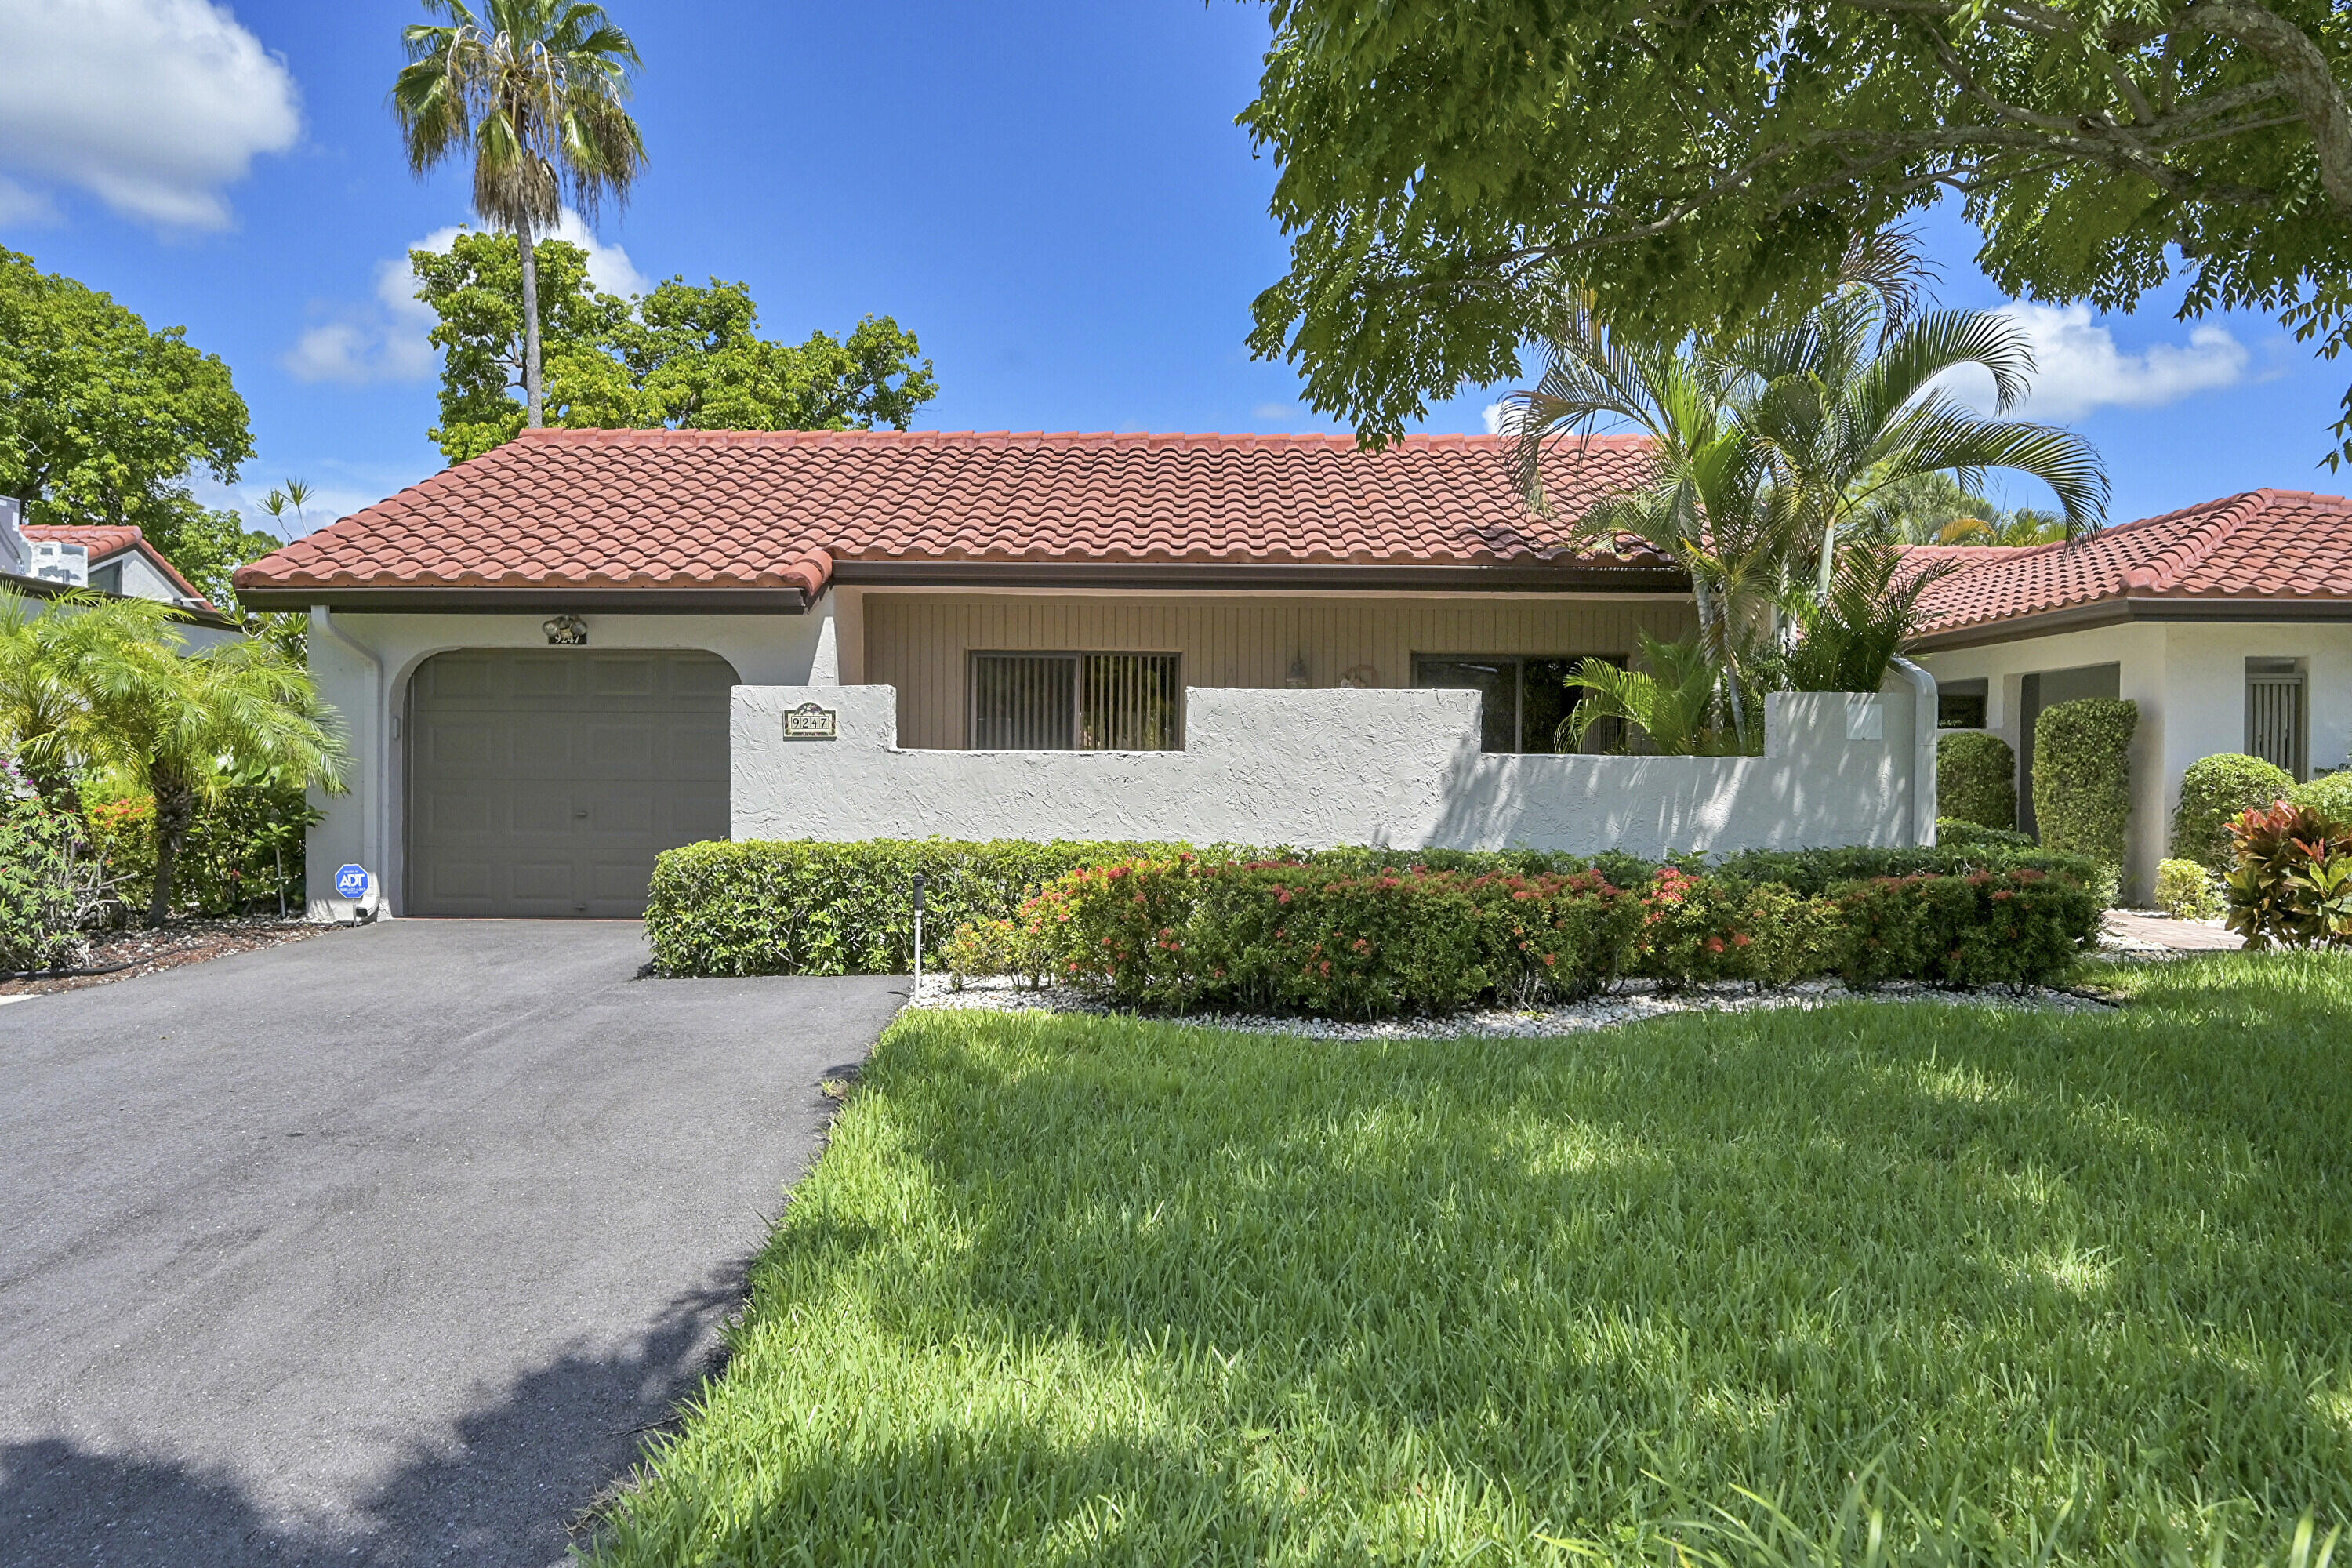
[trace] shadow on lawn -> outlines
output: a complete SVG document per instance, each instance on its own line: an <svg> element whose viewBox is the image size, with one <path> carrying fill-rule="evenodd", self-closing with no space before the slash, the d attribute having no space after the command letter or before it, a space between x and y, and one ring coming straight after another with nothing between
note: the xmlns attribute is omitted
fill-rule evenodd
<svg viewBox="0 0 2352 1568"><path fill-rule="evenodd" d="M523 1376L455 1423L450 1444L413 1456L354 1506L362 1522L354 1533L323 1532L266 1515L236 1481L164 1461L94 1452L55 1438L0 1446L0 1563L10 1568L180 1568L334 1563L383 1568L462 1563L470 1568L540 1568L565 1558L571 1525L636 1462L646 1433L671 1418L677 1404L718 1367L717 1325L742 1298L744 1268L740 1263L675 1300L625 1353L565 1356Z"/></svg>

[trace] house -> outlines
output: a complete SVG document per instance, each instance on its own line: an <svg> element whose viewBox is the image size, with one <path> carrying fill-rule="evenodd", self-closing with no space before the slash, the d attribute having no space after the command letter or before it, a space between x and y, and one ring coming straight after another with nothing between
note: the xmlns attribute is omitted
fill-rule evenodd
<svg viewBox="0 0 2352 1568"><path fill-rule="evenodd" d="M140 527L125 525L59 526L21 524L22 503L0 497L0 586L27 597L53 598L76 590L168 603L181 612L182 632L192 647L208 647L243 633L236 621L219 612L145 538Z"/></svg>
<svg viewBox="0 0 2352 1568"><path fill-rule="evenodd" d="M1574 660L1630 656L1642 631L1673 638L1694 624L1685 579L1658 557L1564 552L1519 503L1497 438L1418 436L1376 454L1333 437L536 431L281 549L237 574L244 604L310 613L312 668L353 731L353 790L321 801L310 854L313 911L335 913L334 868L356 861L376 873L394 914L634 915L658 849L729 834L843 838L879 834L1675 847L1915 840L1933 827L1933 693L1922 676L1881 697L1774 698L1766 758L1637 758L1553 755ZM1639 473L1641 444L1603 437L1562 457L1550 489L1566 514Z"/></svg>
<svg viewBox="0 0 2352 1568"><path fill-rule="evenodd" d="M2050 704L2082 697L2128 698L2139 707L2126 887L2145 899L2166 847L2181 776L2190 763L2219 752L2243 752L2271 760L2298 778L2346 763L2352 746L2352 500L2267 489L2111 528L2078 544L1923 549L1918 555L1952 563L1923 597L1928 619L1914 652L1938 681L1940 721L1947 728L1983 728L2006 739L2019 753L2021 812L2031 827L2031 766L2035 718Z"/></svg>

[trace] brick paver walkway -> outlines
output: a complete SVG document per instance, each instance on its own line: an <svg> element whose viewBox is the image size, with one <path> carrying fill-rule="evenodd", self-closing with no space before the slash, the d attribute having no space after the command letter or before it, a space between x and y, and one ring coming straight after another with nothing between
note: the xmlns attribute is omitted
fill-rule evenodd
<svg viewBox="0 0 2352 1568"><path fill-rule="evenodd" d="M2237 951L2243 946L2242 938L2216 922L2181 921L2151 914L2111 909L2105 917L2108 936L2125 947L2145 945L2177 952Z"/></svg>

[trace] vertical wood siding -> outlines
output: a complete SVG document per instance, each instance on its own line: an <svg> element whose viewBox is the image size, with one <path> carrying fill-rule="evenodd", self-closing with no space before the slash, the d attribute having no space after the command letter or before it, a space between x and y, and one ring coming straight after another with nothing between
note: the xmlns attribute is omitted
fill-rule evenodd
<svg viewBox="0 0 2352 1568"><path fill-rule="evenodd" d="M969 655L975 651L1123 651L1180 654L1181 683L1195 687L1265 688L1284 686L1296 660L1304 659L1308 687L1336 688L1347 678L1371 688L1410 686L1414 655L1627 656L1640 629L1665 638L1685 635L1696 623L1688 600L1591 597L1412 599L1231 595L1142 598L868 593L865 598L866 680L898 688L900 745L949 750L967 745Z"/></svg>

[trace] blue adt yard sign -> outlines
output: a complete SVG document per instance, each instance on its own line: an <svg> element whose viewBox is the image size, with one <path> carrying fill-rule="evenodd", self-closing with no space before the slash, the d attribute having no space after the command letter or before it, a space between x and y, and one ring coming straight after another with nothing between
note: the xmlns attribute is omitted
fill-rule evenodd
<svg viewBox="0 0 2352 1568"><path fill-rule="evenodd" d="M336 872L335 886L339 896L355 901L364 899L372 887L372 877L363 868L356 864L345 864Z"/></svg>

